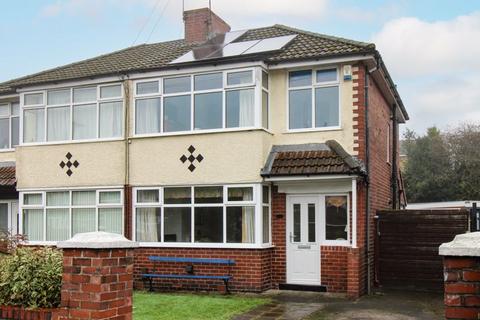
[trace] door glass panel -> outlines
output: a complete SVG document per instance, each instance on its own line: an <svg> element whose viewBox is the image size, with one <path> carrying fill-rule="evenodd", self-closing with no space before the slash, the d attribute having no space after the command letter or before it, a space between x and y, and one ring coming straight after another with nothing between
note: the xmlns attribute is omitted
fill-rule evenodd
<svg viewBox="0 0 480 320"><path fill-rule="evenodd" d="M299 204L294 204L293 207L294 214L293 217L293 241L296 242L300 242L301 240L301 205Z"/></svg>
<svg viewBox="0 0 480 320"><path fill-rule="evenodd" d="M8 231L8 204L4 203L3 203L1 204L0 205L0 232L3 231Z"/></svg>
<svg viewBox="0 0 480 320"><path fill-rule="evenodd" d="M311 203L309 204L308 205L308 242L315 242L316 240L316 215L315 204Z"/></svg>

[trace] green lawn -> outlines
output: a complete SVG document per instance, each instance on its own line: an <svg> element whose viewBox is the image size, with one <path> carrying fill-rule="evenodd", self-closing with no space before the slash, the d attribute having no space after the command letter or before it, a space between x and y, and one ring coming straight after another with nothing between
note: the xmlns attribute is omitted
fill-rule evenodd
<svg viewBox="0 0 480 320"><path fill-rule="evenodd" d="M166 320L187 319L191 320L230 319L234 316L245 312L263 304L270 302L270 299L238 295L198 294L157 293L135 292L133 302L134 320Z"/></svg>

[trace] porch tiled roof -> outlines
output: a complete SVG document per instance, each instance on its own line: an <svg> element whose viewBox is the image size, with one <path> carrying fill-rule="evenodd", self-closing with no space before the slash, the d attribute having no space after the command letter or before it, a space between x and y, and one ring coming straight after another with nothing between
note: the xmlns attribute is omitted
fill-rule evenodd
<svg viewBox="0 0 480 320"><path fill-rule="evenodd" d="M15 166L0 166L0 186L6 186L10 187L11 186L15 186L16 184Z"/></svg>
<svg viewBox="0 0 480 320"><path fill-rule="evenodd" d="M92 78L110 75L119 75L137 71L142 72L163 69L172 61L191 50L192 46L181 39L166 42L150 44L144 44L63 66L6 82L0 84L0 95L15 92L15 88L20 87L72 80ZM273 64L281 62L323 58L334 56L369 53L376 52L373 44L355 41L296 29L281 25L273 26L248 30L243 36L239 38L235 42L263 39L287 35L297 34L296 38L286 47L282 50L262 54L259 58L267 63Z"/></svg>
<svg viewBox="0 0 480 320"><path fill-rule="evenodd" d="M331 140L323 144L284 145L280 146L273 146L266 164L264 168L261 172L262 176L281 176L304 175L320 175L343 174L364 174L365 172L362 162L348 154L336 141Z"/></svg>

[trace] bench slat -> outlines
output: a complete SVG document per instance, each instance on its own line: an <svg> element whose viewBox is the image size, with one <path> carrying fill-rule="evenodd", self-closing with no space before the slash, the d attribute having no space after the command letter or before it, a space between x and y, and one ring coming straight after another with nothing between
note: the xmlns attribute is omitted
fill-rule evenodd
<svg viewBox="0 0 480 320"><path fill-rule="evenodd" d="M154 256L150 256L149 259L150 261L159 262L167 262L188 263L198 263L211 264L230 265L234 265L235 261L231 259L216 259L200 258L196 258L174 257Z"/></svg>
<svg viewBox="0 0 480 320"><path fill-rule="evenodd" d="M228 276L217 276L197 275L186 275L166 274L142 274L142 277L147 278L167 278L188 279L213 279L228 280L232 277Z"/></svg>

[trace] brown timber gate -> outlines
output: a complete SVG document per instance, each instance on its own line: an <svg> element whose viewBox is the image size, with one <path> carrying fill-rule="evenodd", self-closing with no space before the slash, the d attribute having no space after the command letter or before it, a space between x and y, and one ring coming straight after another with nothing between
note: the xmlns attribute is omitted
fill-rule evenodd
<svg viewBox="0 0 480 320"><path fill-rule="evenodd" d="M438 248L442 243L451 241L458 234L464 233L468 230L469 222L469 211L465 210L395 210L393 211L379 211L377 215L376 244L376 280L380 286L419 290L442 290L443 282L443 265L442 258L438 254Z"/></svg>

